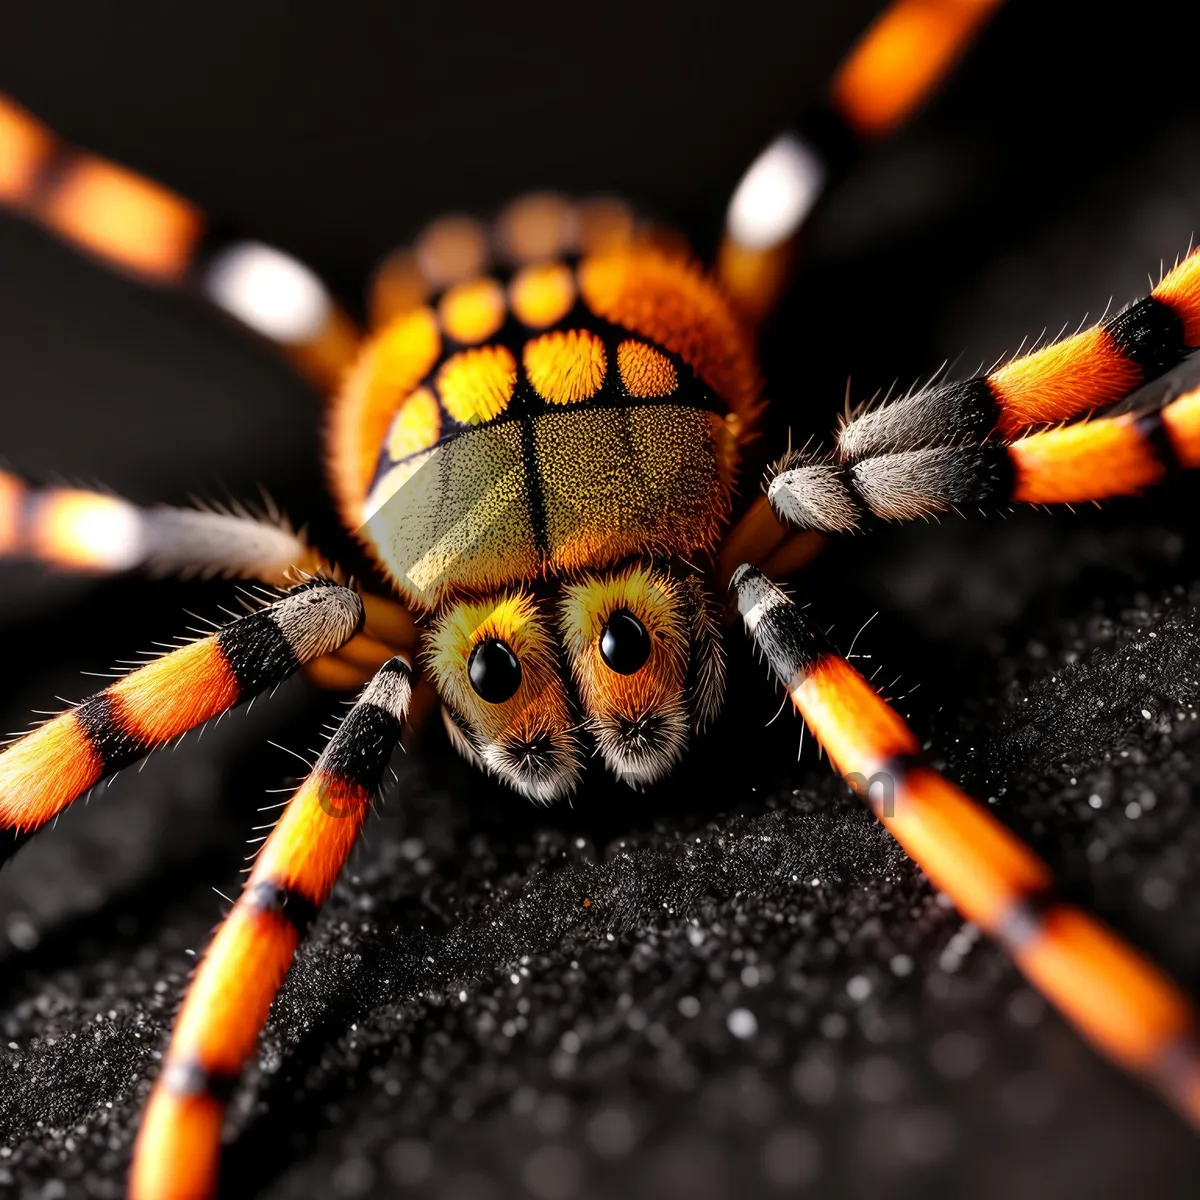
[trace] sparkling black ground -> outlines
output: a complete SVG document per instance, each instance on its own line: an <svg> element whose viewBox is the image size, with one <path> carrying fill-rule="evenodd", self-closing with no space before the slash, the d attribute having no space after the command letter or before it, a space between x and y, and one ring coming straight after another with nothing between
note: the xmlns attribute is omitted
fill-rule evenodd
<svg viewBox="0 0 1200 1200"><path fill-rule="evenodd" d="M231 1116L227 1195L571 1199L615 1196L1193 1196L1200 1159L1193 1136L1141 1088L1102 1063L949 908L828 771L787 713L735 633L731 710L670 782L642 796L596 781L570 805L540 811L478 779L437 737L395 763L399 776L291 975ZM547 16L531 33L417 11L383 30L350 19L337 37L298 5L286 25L209 4L203 29L139 2L117 23L92 6L13 3L0 17L0 83L81 139L167 178L258 232L285 241L342 281L439 206L487 206L528 182L615 187L644 197L703 239L742 160L820 81L860 18L743 7L732 24L715 6L684 22L642 5L616 9L585 39ZM1072 897L1088 904L1200 994L1200 822L1194 809L1200 745L1200 546L1193 535L1200 481L1181 478L1141 504L887 530L836 545L795 589L827 615L835 642L860 654L945 768L1043 851ZM1183 37L1166 7L1146 3L1117 26L1056 31L1041 6L1014 5L942 101L835 194L808 246L809 267L765 341L776 437L828 429L850 373L857 399L959 356L960 373L1145 288L1145 272L1184 249L1200 217L1200 110L1170 56ZM301 765L267 740L301 752L317 744L331 701L295 684L95 793L0 874L0 1194L53 1198L119 1196L136 1120L189 970L235 887L249 827ZM8 463L29 473L101 480L144 501L269 487L291 513L321 520L316 405L272 360L187 303L110 280L14 222L0 224L0 376ZM0 577L5 729L101 684L82 677L183 628L182 607L214 616L228 589L130 580L86 585L7 566ZM637 32L636 72L603 73ZM173 29L171 53L146 52Z"/></svg>

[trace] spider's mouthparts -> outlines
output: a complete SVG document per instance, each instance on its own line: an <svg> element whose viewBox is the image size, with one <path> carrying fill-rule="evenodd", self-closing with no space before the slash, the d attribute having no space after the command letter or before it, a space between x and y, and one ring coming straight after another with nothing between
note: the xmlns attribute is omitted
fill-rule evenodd
<svg viewBox="0 0 1200 1200"><path fill-rule="evenodd" d="M644 715L635 719L621 718L618 721L619 734L623 749L630 751L634 751L651 749L660 741L664 731L664 723L661 717L656 715Z"/></svg>
<svg viewBox="0 0 1200 1200"><path fill-rule="evenodd" d="M542 734L516 744L509 750L509 757L515 769L537 772L547 770L552 766L555 755L555 746L550 734Z"/></svg>

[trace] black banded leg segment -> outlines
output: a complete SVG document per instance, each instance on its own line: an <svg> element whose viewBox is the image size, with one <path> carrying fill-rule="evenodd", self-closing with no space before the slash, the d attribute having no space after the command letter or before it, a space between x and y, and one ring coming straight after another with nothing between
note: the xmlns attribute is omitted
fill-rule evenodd
<svg viewBox="0 0 1200 1200"><path fill-rule="evenodd" d="M5 851L12 851L18 838L34 832L106 776L288 677L300 666L340 647L358 631L363 619L363 604L355 592L320 578L295 587L263 609L236 620L209 637L199 639L154 660L10 744L0 755L0 831Z"/></svg>
<svg viewBox="0 0 1200 1200"><path fill-rule="evenodd" d="M904 721L830 645L806 615L757 570L743 566L732 581L746 629L834 765L931 880L963 913L1001 943L1024 974L1102 1054L1155 1086L1191 1123L1200 1126L1200 1024L1192 1004L1173 982L1094 918L1054 897L1050 868L1005 826L921 760L917 740Z"/></svg>
<svg viewBox="0 0 1200 1200"><path fill-rule="evenodd" d="M136 1145L130 1193L134 1200L199 1200L211 1196L216 1187L223 1108L231 1089L255 1049L270 1008L308 926L328 897L352 847L399 739L411 697L412 673L409 663L398 656L382 666L337 730L262 847L241 896L215 936L190 985L174 1030L163 1071L151 1095Z"/></svg>

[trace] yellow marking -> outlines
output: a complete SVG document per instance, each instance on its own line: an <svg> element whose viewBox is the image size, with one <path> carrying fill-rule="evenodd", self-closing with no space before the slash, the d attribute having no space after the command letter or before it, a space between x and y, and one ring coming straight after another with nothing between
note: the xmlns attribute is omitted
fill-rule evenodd
<svg viewBox="0 0 1200 1200"><path fill-rule="evenodd" d="M474 218L462 216L446 216L430 224L419 238L415 247L416 260L421 272L433 287L440 288L481 274L487 267L489 252L487 236L482 224Z"/></svg>
<svg viewBox="0 0 1200 1200"><path fill-rule="evenodd" d="M729 408L751 422L761 410L760 397L761 384L752 340L714 283L691 263L656 249L636 246L628 252L584 259L578 267L579 290L585 303L598 316L679 356Z"/></svg>
<svg viewBox="0 0 1200 1200"><path fill-rule="evenodd" d="M502 345L490 345L457 354L442 365L436 378L438 392L446 410L456 421L473 424L492 419L503 412L511 400L516 381L517 371L516 363L510 351Z"/></svg>
<svg viewBox="0 0 1200 1200"><path fill-rule="evenodd" d="M404 402L394 418L387 438L386 449L390 459L396 463L434 445L440 435L441 411L436 398L429 388L421 387L412 393Z"/></svg>
<svg viewBox="0 0 1200 1200"><path fill-rule="evenodd" d="M501 251L514 262L531 262L554 257L571 248L576 238L576 214L574 208L564 197L551 193L534 193L519 198L510 204L499 217L496 224L497 240Z"/></svg>
<svg viewBox="0 0 1200 1200"><path fill-rule="evenodd" d="M510 285L510 301L516 318L532 328L544 328L562 319L570 310L575 302L576 290L572 272L564 263L554 262L526 267L516 274Z"/></svg>
<svg viewBox="0 0 1200 1200"><path fill-rule="evenodd" d="M445 293L439 304L439 315L443 329L449 337L466 344L477 344L492 336L502 325L506 311L504 291L497 281L489 277L482 277L455 285Z"/></svg>
<svg viewBox="0 0 1200 1200"><path fill-rule="evenodd" d="M397 318L368 343L357 362L347 374L333 406L328 437L331 483L346 523L352 528L361 523L363 500L378 463L379 454L393 418L403 399L433 367L441 351L441 338L435 315L430 308L421 308Z"/></svg>
<svg viewBox="0 0 1200 1200"><path fill-rule="evenodd" d="M524 367L531 383L540 396L553 404L572 404L591 398L602 387L607 367L607 360L603 344L597 336L585 330L553 331L527 343L523 353Z"/></svg>
<svg viewBox="0 0 1200 1200"><path fill-rule="evenodd" d="M617 347L617 359L620 375L630 395L639 398L656 398L669 395L675 391L678 385L678 378L674 365L662 354L647 344L633 340L625 340Z"/></svg>
<svg viewBox="0 0 1200 1200"><path fill-rule="evenodd" d="M172 281L183 276L203 225L200 212L174 193L130 171L92 156L77 158L45 204L43 217L50 228L105 260L157 280Z"/></svg>

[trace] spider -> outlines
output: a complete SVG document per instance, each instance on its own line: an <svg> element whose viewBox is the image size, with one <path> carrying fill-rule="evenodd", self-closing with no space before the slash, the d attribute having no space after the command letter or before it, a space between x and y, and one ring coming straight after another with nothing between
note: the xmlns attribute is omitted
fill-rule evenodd
<svg viewBox="0 0 1200 1200"><path fill-rule="evenodd" d="M536 800L559 799L577 783L584 735L616 777L639 786L663 776L721 702L720 585L731 582L746 626L832 759L965 913L1006 941L1027 971L1112 1056L1147 1070L1182 1107L1194 1111L1196 1079L1183 1035L1192 1021L1176 991L1089 919L1048 897L1044 867L919 760L912 736L769 577L789 575L814 549L805 531L849 532L872 515L900 520L983 499L1065 502L1136 491L1157 480L1169 462L1196 465L1196 397L1188 393L1158 411L1016 436L1121 398L1178 361L1197 337L1195 260L1185 260L1142 302L1095 328L961 385L933 386L846 423L832 458L792 452L775 466L767 492L716 546L735 460L758 417L756 368L743 327L772 306L786 248L823 173L835 171L841 146L821 126L771 146L735 199L716 285L697 272L660 231L642 228L626 207L535 198L508 210L488 231L473 223L441 223L384 268L375 293L381 332L360 355L348 323L299 267L261 245L200 243L194 211L97 162L64 156L22 112L8 111L14 196L54 229L122 267L160 281L188 271L225 310L280 343L320 380L356 359L332 415L333 482L345 518L406 603L334 583L331 566L286 527L229 515L137 510L118 499L6 482L12 549L75 567L217 570L282 583L296 566L313 574L264 608L141 669L15 744L0 762L7 825L26 835L108 772L307 664L312 678L336 687L371 680L260 853L245 892L205 959L150 1106L135 1167L135 1195L188 1195L211 1191L223 1093L246 1058L303 929L328 892L411 707L414 665L423 661L437 687L448 736L466 757ZM644 453L601 461L599 447L645 441L638 420L650 421L662 480L645 471L632 535L612 486L637 475ZM833 90L840 127L869 132L889 122L855 107L852 81L879 41L867 40ZM495 248L512 262L511 275L479 278ZM468 499L445 526L430 527L462 486ZM874 97L890 120L915 97ZM607 431L615 410L625 422L620 440Z"/></svg>

